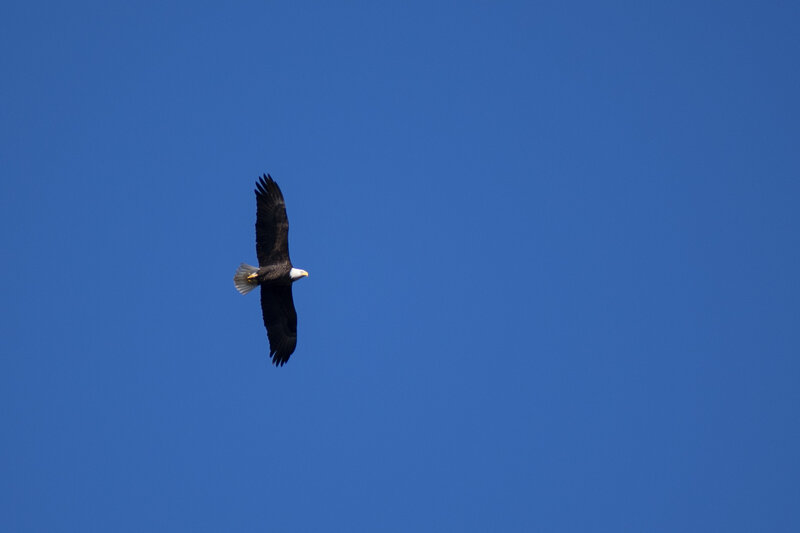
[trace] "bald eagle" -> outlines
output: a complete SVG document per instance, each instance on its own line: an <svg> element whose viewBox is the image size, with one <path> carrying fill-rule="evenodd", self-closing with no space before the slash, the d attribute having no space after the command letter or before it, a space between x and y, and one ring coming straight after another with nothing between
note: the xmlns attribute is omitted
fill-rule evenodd
<svg viewBox="0 0 800 533"><path fill-rule="evenodd" d="M264 323L268 336L272 361L276 366L283 366L295 350L297 341L297 318L292 295L292 283L309 275L305 270L294 268L290 261L288 247L288 222L283 195L276 182L269 175L265 175L256 182L255 192L257 205L256 230L256 249L259 267L242 263L235 273L234 282L236 288L242 295L261 285L261 304Z"/></svg>

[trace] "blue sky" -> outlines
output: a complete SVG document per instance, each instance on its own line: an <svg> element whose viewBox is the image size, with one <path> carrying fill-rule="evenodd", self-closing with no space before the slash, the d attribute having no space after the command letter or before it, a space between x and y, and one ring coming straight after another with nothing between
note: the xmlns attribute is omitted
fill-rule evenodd
<svg viewBox="0 0 800 533"><path fill-rule="evenodd" d="M661 531L800 531L800 287L799 8L792 2L512 2L258 3L170 2L160 4L7 2L0 18L0 236L2 240L0 330L0 524L4 531ZM239 262L255 262L253 184L264 171L273 174L287 198L293 263L311 273L294 288L299 318L299 347L285 368L271 367L257 296L241 297L231 280Z"/></svg>

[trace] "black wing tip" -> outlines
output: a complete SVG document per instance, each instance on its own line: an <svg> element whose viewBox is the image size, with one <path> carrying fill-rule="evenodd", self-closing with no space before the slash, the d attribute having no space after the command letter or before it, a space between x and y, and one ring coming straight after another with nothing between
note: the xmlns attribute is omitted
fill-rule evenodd
<svg viewBox="0 0 800 533"><path fill-rule="evenodd" d="M289 337L278 334L270 334L269 329L267 327L269 340L269 356L276 367L283 366L294 352L296 347L296 337Z"/></svg>
<svg viewBox="0 0 800 533"><path fill-rule="evenodd" d="M289 354L279 352L275 352L270 354L272 360L272 364L277 367L282 367L289 359L292 353L287 353Z"/></svg>
<svg viewBox="0 0 800 533"><path fill-rule="evenodd" d="M284 198L283 197L279 187L269 173L265 174L256 181L256 187L255 192L257 197L265 197L270 198L274 197L280 199Z"/></svg>
<svg viewBox="0 0 800 533"><path fill-rule="evenodd" d="M259 177L256 183L256 188L255 192L257 196L262 195L269 195L269 183L273 182L270 177L268 182L267 179L267 175L264 175L264 177Z"/></svg>
<svg viewBox="0 0 800 533"><path fill-rule="evenodd" d="M294 352L296 347L296 338L286 338L276 339L270 339L270 348L269 355L272 360L272 363L277 367L283 366Z"/></svg>
<svg viewBox="0 0 800 533"><path fill-rule="evenodd" d="M270 174L263 174L263 176L259 177L256 183L257 187L259 185L265 188L269 186L271 184L275 184L275 182L273 178L272 178Z"/></svg>

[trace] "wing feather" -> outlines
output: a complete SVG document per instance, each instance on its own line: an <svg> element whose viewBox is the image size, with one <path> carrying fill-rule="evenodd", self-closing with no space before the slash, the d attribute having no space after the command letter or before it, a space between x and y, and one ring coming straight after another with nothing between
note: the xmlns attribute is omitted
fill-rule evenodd
<svg viewBox="0 0 800 533"><path fill-rule="evenodd" d="M275 366L282 366L288 361L289 357L295 350L297 341L297 316L293 301L291 285L261 285L261 303L264 322L267 331L270 347L270 356Z"/></svg>
<svg viewBox="0 0 800 533"><path fill-rule="evenodd" d="M257 181L255 191L257 203L256 232L256 249L259 266L265 266L281 264L290 264L288 245L288 222L283 195L277 184L269 175L265 175Z"/></svg>

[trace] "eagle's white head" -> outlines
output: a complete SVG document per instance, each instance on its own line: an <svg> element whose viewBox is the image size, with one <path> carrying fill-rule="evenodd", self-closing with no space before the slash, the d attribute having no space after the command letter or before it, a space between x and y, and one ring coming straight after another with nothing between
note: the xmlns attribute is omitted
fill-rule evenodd
<svg viewBox="0 0 800 533"><path fill-rule="evenodd" d="M308 277L308 272L304 270L295 268L292 268L289 273L291 281L293 282L298 280L303 277Z"/></svg>

